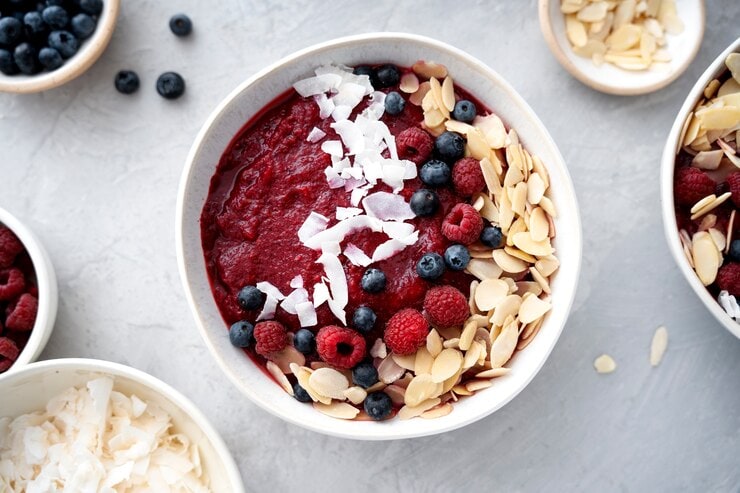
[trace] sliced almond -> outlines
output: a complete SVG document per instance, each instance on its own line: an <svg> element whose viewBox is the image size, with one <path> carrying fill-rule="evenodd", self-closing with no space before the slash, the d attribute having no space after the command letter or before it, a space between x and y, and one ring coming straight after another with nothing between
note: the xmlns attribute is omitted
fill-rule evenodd
<svg viewBox="0 0 740 493"><path fill-rule="evenodd" d="M343 394L345 398L355 405L359 405L363 403L367 395L366 390L358 386L353 386L344 391Z"/></svg>
<svg viewBox="0 0 740 493"><path fill-rule="evenodd" d="M655 367L659 365L667 348L668 340L668 334L667 330L663 325L655 331L651 344L650 359L651 366Z"/></svg>
<svg viewBox="0 0 740 493"><path fill-rule="evenodd" d="M292 386L287 378L283 372L278 365L271 361L267 361L266 368L275 379L277 382L289 395L293 396L294 392Z"/></svg>
<svg viewBox="0 0 740 493"><path fill-rule="evenodd" d="M474 276L482 281L488 279L498 279L501 275L503 271L498 262L495 262L496 254L498 250L494 250L492 255L494 260L474 259L476 258L471 259L466 269L468 273Z"/></svg>
<svg viewBox="0 0 740 493"><path fill-rule="evenodd" d="M462 370L464 371L475 366L480 358L481 354L484 349L478 342L472 340L470 347L466 352L462 364Z"/></svg>
<svg viewBox="0 0 740 493"><path fill-rule="evenodd" d="M491 349L490 360L492 368L496 368L501 367L509 361L515 349L518 339L518 328L516 322L512 321L503 327L500 334L494 341Z"/></svg>
<svg viewBox="0 0 740 493"><path fill-rule="evenodd" d="M331 368L321 368L313 372L309 379L309 384L314 391L321 395L335 399L343 400L345 398L343 392L349 388L349 381L343 374L336 370Z"/></svg>
<svg viewBox="0 0 740 493"><path fill-rule="evenodd" d="M436 398L432 398L424 401L415 406L406 405L401 408L398 413L399 419L404 420L410 419L419 416L428 410L440 404L442 399Z"/></svg>
<svg viewBox="0 0 740 493"><path fill-rule="evenodd" d="M528 202L535 205L539 203L544 194L546 190L546 186L545 183L537 172L533 172L529 177L527 182L528 188L528 193L527 198Z"/></svg>
<svg viewBox="0 0 740 493"><path fill-rule="evenodd" d="M408 94L412 94L416 92L419 88L420 84L418 77L413 73L406 73L401 77L400 82L399 89L403 92Z"/></svg>
<svg viewBox="0 0 740 493"><path fill-rule="evenodd" d="M699 232L694 235L692 245L692 256L697 276L706 287L714 282L719 268L721 255L720 255L714 242L709 234L705 232Z"/></svg>
<svg viewBox="0 0 740 493"><path fill-rule="evenodd" d="M407 356L401 357L397 355L391 354L381 361L377 368L380 381L386 384L392 384L403 376L407 368L398 364L399 360L406 362ZM411 359L411 369L413 372L413 363L415 359L415 355L410 355Z"/></svg>
<svg viewBox="0 0 740 493"><path fill-rule="evenodd" d="M469 318L464 325L464 328L460 337L458 346L460 350L467 351L470 347L478 330L478 325L476 321Z"/></svg>
<svg viewBox="0 0 740 493"><path fill-rule="evenodd" d="M384 390L385 393L389 395L394 405L400 406L404 405L405 400L404 399L405 392L405 388L393 384L387 386Z"/></svg>
<svg viewBox="0 0 740 493"><path fill-rule="evenodd" d="M430 90L430 85L428 81L420 83L418 90L412 94L409 98L409 102L417 106L421 106L424 99Z"/></svg>
<svg viewBox="0 0 740 493"><path fill-rule="evenodd" d="M635 46L639 42L642 31L640 27L633 24L624 24L614 30L606 39L607 46L611 49L618 52L627 50Z"/></svg>
<svg viewBox="0 0 740 493"><path fill-rule="evenodd" d="M539 204L542 209L552 218L557 218L557 212L555 207L551 200L547 196L543 196Z"/></svg>
<svg viewBox="0 0 740 493"><path fill-rule="evenodd" d="M516 248L511 246L505 246L504 251L510 255L521 260L530 264L534 264L536 262L536 258L531 255Z"/></svg>
<svg viewBox="0 0 740 493"><path fill-rule="evenodd" d="M320 402L324 404L328 404L331 402L331 398L321 395L314 391L311 387L309 381L312 371L304 366L300 368L294 368L293 372L297 379L299 384L305 389L314 402Z"/></svg>
<svg viewBox="0 0 740 493"><path fill-rule="evenodd" d="M281 351L271 357L271 361L276 364L284 374L288 374L292 373L291 369L291 364L295 364L299 366L304 366L306 361L304 355L295 349L292 345L288 345Z"/></svg>
<svg viewBox="0 0 740 493"><path fill-rule="evenodd" d="M538 297L543 291L539 283L535 281L520 281L516 283L517 289L516 294L520 297L527 293L531 293Z"/></svg>
<svg viewBox="0 0 740 493"><path fill-rule="evenodd" d="M412 65L412 71L423 78L428 79L432 78L443 79L447 76L448 72L446 67L444 65L433 62L421 60Z"/></svg>
<svg viewBox="0 0 740 493"><path fill-rule="evenodd" d="M500 367L498 368L494 368L480 372L475 375L475 378L480 379L489 378L495 378L509 374L512 370L509 368Z"/></svg>
<svg viewBox="0 0 740 493"><path fill-rule="evenodd" d="M533 278L540 286L543 292L548 294L551 292L549 284L547 277L542 275L535 267L531 267L529 271Z"/></svg>
<svg viewBox="0 0 740 493"><path fill-rule="evenodd" d="M498 303L493 312L493 314L490 318L490 321L493 326L502 326L504 323L507 317L515 315L518 313L522 300L520 296L516 294L513 294L506 297Z"/></svg>
<svg viewBox="0 0 740 493"><path fill-rule="evenodd" d="M528 267L527 263L506 253L503 249L497 249L492 252L493 259L496 265L500 267L503 271L514 274L524 272ZM470 265L467 269L470 270Z"/></svg>
<svg viewBox="0 0 740 493"><path fill-rule="evenodd" d="M434 360L431 369L432 382L441 383L458 373L462 366L463 362L463 355L458 349L444 349Z"/></svg>
<svg viewBox="0 0 740 493"><path fill-rule="evenodd" d="M566 34L569 40L574 46L579 47L584 46L588 40L587 32L584 24L577 19L575 15L565 15L566 30Z"/></svg>
<svg viewBox="0 0 740 493"><path fill-rule="evenodd" d="M577 19L583 22L591 23L605 20L608 8L606 1L595 1L588 4L578 11L577 15Z"/></svg>
<svg viewBox="0 0 740 493"><path fill-rule="evenodd" d="M476 290L475 295L476 304L481 311L487 311L492 309L509 294L509 287L507 283L501 279L487 279L482 281Z"/></svg>
<svg viewBox="0 0 740 493"><path fill-rule="evenodd" d="M405 401L406 405L413 407L417 406L426 400L440 395L442 390L442 384L433 381L432 376L428 374L422 374L414 377L408 386L405 393Z"/></svg>
<svg viewBox="0 0 740 493"><path fill-rule="evenodd" d="M550 243L549 237L547 237L543 240L539 241L534 240L530 232L521 232L513 235L513 241L515 246L525 252L531 255L541 257L550 255L554 251Z"/></svg>
<svg viewBox="0 0 740 493"><path fill-rule="evenodd" d="M471 392L475 392L492 386L492 382L489 380L474 379L469 381L465 383L465 389Z"/></svg>
<svg viewBox="0 0 740 493"><path fill-rule="evenodd" d="M533 295L525 296L523 298L518 314L520 322L526 324L533 322L540 318L552 308L552 305L548 302L541 299Z"/></svg>
<svg viewBox="0 0 740 493"><path fill-rule="evenodd" d="M436 329L431 329L427 337L426 344L426 348L432 357L435 357L442 351L443 347L442 345L443 343L442 339Z"/></svg>
<svg viewBox="0 0 740 493"><path fill-rule="evenodd" d="M594 367L598 373L602 374L606 374L611 373L616 370L616 364L612 357L606 354L602 354L602 355L596 358L594 362Z"/></svg>
<svg viewBox="0 0 740 493"><path fill-rule="evenodd" d="M437 406L429 410L422 413L420 417L424 419L436 419L447 415L451 413L454 407L449 403L445 403Z"/></svg>
<svg viewBox="0 0 740 493"><path fill-rule="evenodd" d="M718 230L714 228L709 228L707 231L714 242L719 252L723 251L726 246L726 239L723 233Z"/></svg>
<svg viewBox="0 0 740 493"><path fill-rule="evenodd" d="M425 346L423 346L417 350L416 354L414 367L414 371L417 375L424 374L432 374L432 367L435 361L435 359L427 350Z"/></svg>
<svg viewBox="0 0 740 493"><path fill-rule="evenodd" d="M313 403L314 408L326 415L339 419L352 420L360 413L359 409L345 402L339 402L335 401L327 405L322 403L316 402Z"/></svg>
<svg viewBox="0 0 740 493"><path fill-rule="evenodd" d="M455 106L455 98L453 81L451 77L447 76L444 80L442 84L441 93L442 102L445 108L450 112L452 112Z"/></svg>
<svg viewBox="0 0 740 493"><path fill-rule="evenodd" d="M535 264L536 269L544 276L548 277L554 273L559 267L559 261L554 255L549 255L538 259Z"/></svg>
<svg viewBox="0 0 740 493"><path fill-rule="evenodd" d="M693 214L710 204L717 198L715 194L711 194L699 200L691 209L690 212Z"/></svg>

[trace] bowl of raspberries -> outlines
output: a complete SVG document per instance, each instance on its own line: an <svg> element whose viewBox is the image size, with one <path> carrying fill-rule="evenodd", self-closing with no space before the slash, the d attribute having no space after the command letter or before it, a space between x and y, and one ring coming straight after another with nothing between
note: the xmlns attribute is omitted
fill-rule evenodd
<svg viewBox="0 0 740 493"><path fill-rule="evenodd" d="M4 209L0 208L0 374L35 361L43 350L51 334L56 316L58 300L58 292L56 279L52 264L46 252L34 234L16 218Z"/></svg>
<svg viewBox="0 0 740 493"><path fill-rule="evenodd" d="M120 0L1 0L0 5L0 91L15 93L33 93L55 88L81 75L100 57L110 41L119 12Z"/></svg>
<svg viewBox="0 0 740 493"><path fill-rule="evenodd" d="M690 92L675 121L665 147L662 160L662 200L665 231L673 256L695 292L713 315L735 336L740 337L740 218L738 212L740 205L740 54L740 37L709 66Z"/></svg>

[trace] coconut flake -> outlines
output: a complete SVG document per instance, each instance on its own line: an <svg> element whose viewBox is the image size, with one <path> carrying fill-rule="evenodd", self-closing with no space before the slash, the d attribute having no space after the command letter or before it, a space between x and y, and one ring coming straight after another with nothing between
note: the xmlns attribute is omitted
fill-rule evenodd
<svg viewBox="0 0 740 493"><path fill-rule="evenodd" d="M317 95L331 91L339 87L342 82L342 77L336 74L327 73L300 80L293 84L293 88L303 97L307 97Z"/></svg>
<svg viewBox="0 0 740 493"><path fill-rule="evenodd" d="M345 256L353 265L362 267L366 267L372 263L372 259L366 255L364 251L352 243L348 243L343 252Z"/></svg>
<svg viewBox="0 0 740 493"><path fill-rule="evenodd" d="M308 301L308 291L301 287L296 289L295 289L280 303L280 307L288 313L295 315L297 314L296 306L301 303L304 303Z"/></svg>
<svg viewBox="0 0 740 493"><path fill-rule="evenodd" d="M340 158L344 156L342 144L339 140L329 140L325 141L321 144L321 150L326 153L332 156Z"/></svg>
<svg viewBox="0 0 740 493"><path fill-rule="evenodd" d="M263 320L270 319L274 317L279 301L283 300L285 297L278 289L270 283L264 281L256 283L256 287L266 295L265 303L262 310L257 318L258 321Z"/></svg>
<svg viewBox="0 0 740 493"><path fill-rule="evenodd" d="M314 96L314 100L319 108L319 114L320 118L325 119L329 117L335 109L335 105L333 101L327 97L327 95L322 93L316 96Z"/></svg>
<svg viewBox="0 0 740 493"><path fill-rule="evenodd" d="M356 188L352 190L350 200L351 204L355 207L359 205L363 197L367 195L369 190L366 188L359 187L361 188Z"/></svg>
<svg viewBox="0 0 740 493"><path fill-rule="evenodd" d="M322 304L330 299L330 293L328 288L324 282L314 284L313 299L313 304L315 308L319 307Z"/></svg>
<svg viewBox="0 0 740 493"><path fill-rule="evenodd" d="M347 81L341 84L340 85L337 92L333 98L334 101L337 106L347 106L354 109L363 99L365 95L365 87L356 83Z"/></svg>
<svg viewBox="0 0 740 493"><path fill-rule="evenodd" d="M336 220L340 221L356 216L362 213L362 209L355 207L351 207L347 208L343 207L337 207L336 212Z"/></svg>
<svg viewBox="0 0 740 493"><path fill-rule="evenodd" d="M315 308L312 302L308 301L296 304L295 308L299 319L300 327L309 327L317 325L317 316Z"/></svg>
<svg viewBox="0 0 740 493"><path fill-rule="evenodd" d="M362 200L362 204L368 216L375 217L383 221L401 221L414 218L415 214L411 210L409 205L402 196L386 192L376 192L369 195Z"/></svg>
<svg viewBox="0 0 740 493"><path fill-rule="evenodd" d="M321 249L322 253L325 253L331 255L338 256L341 252L341 247L339 241L326 241L321 243Z"/></svg>
<svg viewBox="0 0 740 493"><path fill-rule="evenodd" d="M336 122L330 125L340 137L344 145L348 150L348 155L356 155L363 152L365 149L365 137L360 127L353 122L345 119L345 120Z"/></svg>
<svg viewBox="0 0 740 493"><path fill-rule="evenodd" d="M315 143L319 141L325 137L326 133L320 129L316 127L313 127L311 131L309 133L307 137L307 141L311 143Z"/></svg>
<svg viewBox="0 0 740 493"><path fill-rule="evenodd" d="M331 189L335 189L343 187L347 181L341 177L339 173L332 167L328 167L325 169L325 173L327 180L328 184Z"/></svg>
<svg viewBox="0 0 740 493"><path fill-rule="evenodd" d="M342 265L337 256L326 253L323 253L317 261L324 266L324 270L328 278L332 297L328 302L330 309L335 316L346 325L346 318L344 308L348 301L348 289L346 276Z"/></svg>
<svg viewBox="0 0 740 493"><path fill-rule="evenodd" d="M290 287L294 289L300 288L304 288L304 283L302 275L299 274L294 277L290 282Z"/></svg>
<svg viewBox="0 0 740 493"><path fill-rule="evenodd" d="M299 240L303 243L312 237L325 230L329 222L329 219L322 215L312 211L299 229L297 233Z"/></svg>
<svg viewBox="0 0 740 493"><path fill-rule="evenodd" d="M350 106L342 105L337 105L332 112L331 115L335 122L346 121L349 117L351 115L352 109Z"/></svg>
<svg viewBox="0 0 740 493"><path fill-rule="evenodd" d="M392 221L385 221L382 226L383 232L387 235L392 239L403 239L408 237L414 233L414 225L409 223L398 222Z"/></svg>
<svg viewBox="0 0 740 493"><path fill-rule="evenodd" d="M719 292L718 302L725 312L732 318L736 320L740 320L740 306L735 296L729 294L729 292L725 290Z"/></svg>
<svg viewBox="0 0 740 493"><path fill-rule="evenodd" d="M319 233L303 242L306 247L317 250L321 247L322 243L331 241L340 243L344 240L346 236L356 231L367 229L377 232L382 231L382 221L365 215L360 215L337 222L337 224Z"/></svg>
<svg viewBox="0 0 740 493"><path fill-rule="evenodd" d="M402 251L406 248L406 245L397 239L391 239L379 245L375 250L372 257L372 262L376 262L380 261L385 260L394 256Z"/></svg>

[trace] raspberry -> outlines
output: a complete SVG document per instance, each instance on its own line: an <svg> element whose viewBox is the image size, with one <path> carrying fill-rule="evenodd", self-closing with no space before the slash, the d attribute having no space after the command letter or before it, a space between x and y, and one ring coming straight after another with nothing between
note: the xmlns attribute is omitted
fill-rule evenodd
<svg viewBox="0 0 740 493"><path fill-rule="evenodd" d="M14 341L5 337L0 337L0 372L3 372L10 368L17 358L20 352Z"/></svg>
<svg viewBox="0 0 740 493"><path fill-rule="evenodd" d="M461 203L454 206L445 218L441 227L442 233L448 240L468 245L477 240L483 228L483 221L478 212L470 204Z"/></svg>
<svg viewBox="0 0 740 493"><path fill-rule="evenodd" d="M427 336L429 332L429 324L422 314L417 310L409 308L400 311L393 315L387 323L384 334L383 340L393 353L401 355L406 355L414 353L420 347L425 344Z"/></svg>
<svg viewBox="0 0 740 493"><path fill-rule="evenodd" d="M409 127L396 136L396 143L398 154L400 158L409 160L417 164L421 164L429 158L433 149L434 143L431 136L425 131L416 127Z"/></svg>
<svg viewBox="0 0 740 493"><path fill-rule="evenodd" d="M485 182L479 161L471 157L467 157L459 160L453 167L452 178L455 189L458 194L468 197L483 190L485 186Z"/></svg>
<svg viewBox="0 0 740 493"><path fill-rule="evenodd" d="M740 170L732 173L728 176L726 180L729 186L729 190L732 194L732 200L736 206L740 207Z"/></svg>
<svg viewBox="0 0 740 493"><path fill-rule="evenodd" d="M678 169L675 176L674 191L675 199L678 204L692 206L700 200L709 195L715 192L716 183L704 172L696 168L690 167Z"/></svg>
<svg viewBox="0 0 740 493"><path fill-rule="evenodd" d="M24 249L22 244L11 230L0 224L0 268L7 268L12 265L17 255L21 253Z"/></svg>
<svg viewBox="0 0 740 493"><path fill-rule="evenodd" d="M740 262L732 262L725 265L720 268L717 277L717 283L720 289L728 291L730 295L736 296L740 296Z"/></svg>
<svg viewBox="0 0 740 493"><path fill-rule="evenodd" d="M366 343L364 338L357 332L353 330L336 326L325 326L319 330L316 336L317 351L322 360L335 367L343 369L348 369L352 368L362 361L365 356L366 348Z"/></svg>
<svg viewBox="0 0 740 493"><path fill-rule="evenodd" d="M8 271L0 272L0 300L5 301L11 300L19 296L24 292L25 284L25 278L21 270L13 268Z"/></svg>
<svg viewBox="0 0 740 493"><path fill-rule="evenodd" d="M6 328L10 330L19 331L28 331L32 330L35 322L38 308L38 300L30 294L27 293L20 296L20 298L6 309Z"/></svg>
<svg viewBox="0 0 740 493"><path fill-rule="evenodd" d="M462 292L452 286L446 285L432 288L427 292L424 301L424 309L429 319L433 325L444 328L462 325L470 315L470 310L467 299Z"/></svg>
<svg viewBox="0 0 740 493"><path fill-rule="evenodd" d="M272 354L280 351L288 345L289 341L287 331L281 323L274 321L266 321L255 324L253 336L257 342L255 348L256 352L264 357L269 359Z"/></svg>

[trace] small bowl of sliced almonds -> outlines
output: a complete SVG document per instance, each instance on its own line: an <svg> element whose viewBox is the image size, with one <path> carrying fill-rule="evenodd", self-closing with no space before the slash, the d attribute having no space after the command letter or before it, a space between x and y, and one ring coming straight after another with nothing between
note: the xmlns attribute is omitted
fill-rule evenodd
<svg viewBox="0 0 740 493"><path fill-rule="evenodd" d="M740 199L740 37L719 55L699 79L687 97L673 125L663 153L661 178L663 215L666 236L674 258L694 290L710 311L731 333L740 338L740 240L740 217L736 217Z"/></svg>
<svg viewBox="0 0 740 493"><path fill-rule="evenodd" d="M541 29L546 41L559 63L578 80L598 91L619 95L633 95L649 93L665 87L682 74L699 51L705 28L705 8L703 0L624 0L620 1L592 0L539 0L539 17Z"/></svg>

